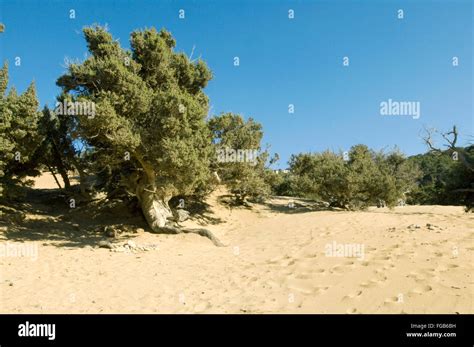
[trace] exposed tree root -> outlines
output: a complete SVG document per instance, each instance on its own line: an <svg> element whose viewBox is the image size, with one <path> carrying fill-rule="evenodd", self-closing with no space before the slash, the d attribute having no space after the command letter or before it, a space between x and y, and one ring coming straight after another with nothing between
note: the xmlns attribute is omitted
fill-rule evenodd
<svg viewBox="0 0 474 347"><path fill-rule="evenodd" d="M197 234L201 236L206 237L212 241L215 246L222 247L226 247L210 230L202 228L196 228L192 229L188 228L181 228L169 225L160 228L159 229L158 233L175 234L188 233L192 233Z"/></svg>

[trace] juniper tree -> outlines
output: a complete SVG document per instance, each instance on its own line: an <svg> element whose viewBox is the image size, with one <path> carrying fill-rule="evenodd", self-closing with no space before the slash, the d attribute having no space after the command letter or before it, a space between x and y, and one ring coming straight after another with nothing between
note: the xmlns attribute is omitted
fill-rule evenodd
<svg viewBox="0 0 474 347"><path fill-rule="evenodd" d="M466 147L459 147L458 142L459 131L454 124L451 131L440 133L444 140L446 149L442 149L435 146L433 136L439 132L434 129L425 129L426 133L423 139L429 148L429 154L434 155L441 163L442 159L441 156L448 156L453 162L452 166L443 179L445 180L445 186L442 187L450 201L454 203L460 203L466 205L466 211L470 211L474 210L474 146L472 142Z"/></svg>
<svg viewBox="0 0 474 347"><path fill-rule="evenodd" d="M244 203L247 197L257 198L263 198L270 193L270 187L265 181L265 166L268 156L268 152L261 149L261 142L263 135L262 126L251 118L246 121L239 115L229 113L225 113L210 119L208 123L212 133L215 153L212 162L212 166L218 173L222 180L229 188L231 192L236 198L237 202Z"/></svg>
<svg viewBox="0 0 474 347"><path fill-rule="evenodd" d="M418 165L414 162L410 160L397 148L392 151L387 153L381 152L377 153L373 153L374 161L376 162L379 172L380 179L378 181L376 186L378 189L372 195L376 199L382 200L390 207L394 206L398 203L400 199L406 200L411 193L417 189L417 181L421 176L421 172Z"/></svg>
<svg viewBox="0 0 474 347"><path fill-rule="evenodd" d="M379 199L386 200L389 196L383 193L391 190L394 184L394 180L381 174L378 166L374 159L374 153L365 145L360 144L352 147L349 152L348 171L348 184L350 192L349 206L356 209L368 207L371 203L375 203ZM392 204L392 200L390 200L387 204Z"/></svg>
<svg viewBox="0 0 474 347"><path fill-rule="evenodd" d="M15 88L11 88L7 95L6 91L8 84L8 67L6 63L0 70L0 177L1 189L4 195L7 188L7 196L15 196L14 186L20 184L29 183L24 181L24 177L39 174L36 169L37 163L35 159L41 138L38 132L38 120L40 116L38 109L39 105L36 94L35 84L31 83L27 89L23 94L18 95Z"/></svg>
<svg viewBox="0 0 474 347"><path fill-rule="evenodd" d="M131 51L123 49L107 30L98 26L83 29L90 55L84 62L70 65L67 72L58 79L57 83L73 102L95 102L95 115L75 115L78 135L115 169L124 168L127 173L127 190L136 195L144 215L151 229L157 232L180 232L168 223L173 216L169 203L172 196L192 194L194 190L210 178L209 161L211 150L210 134L205 121L208 111L208 99L203 90L212 76L211 72L202 60L192 62L185 54L175 52L175 40L168 31L151 29L133 31L130 40ZM212 237L209 232L198 232Z"/></svg>
<svg viewBox="0 0 474 347"><path fill-rule="evenodd" d="M395 206L398 200L409 190L413 188L420 173L414 164L407 161L403 155L396 150L387 154L382 152L376 153L364 145L356 145L351 148L346 161L342 155L327 151L320 153L304 153L292 156L290 160L290 169L292 180L290 180L290 189L294 194L311 198L321 199L327 202L332 206L350 209L358 209L365 208L382 200L390 207Z"/></svg>
<svg viewBox="0 0 474 347"><path fill-rule="evenodd" d="M48 168L56 179L55 172L58 172L61 176L65 189L69 189L71 185L68 174L68 171L74 168L73 164L75 153L68 116L63 114L57 114L46 107L44 107L39 123L39 131L43 138L40 148L40 162ZM57 180L58 185L61 186Z"/></svg>
<svg viewBox="0 0 474 347"><path fill-rule="evenodd" d="M291 179L289 181L289 191L296 195L314 199L321 199L327 202L333 206L342 207L346 207L350 201L351 192L348 179L349 169L341 156L335 153L328 151L320 153L303 153L296 155L292 155L289 162Z"/></svg>
<svg viewBox="0 0 474 347"><path fill-rule="evenodd" d="M0 189L0 196L4 195L3 194L5 179L5 171L7 163L12 159L14 144L6 135L7 131L10 130L11 124L11 112L7 105L5 94L7 88L8 80L7 66L5 64L1 70L0 68L0 149L1 153L0 158L0 178L1 182Z"/></svg>

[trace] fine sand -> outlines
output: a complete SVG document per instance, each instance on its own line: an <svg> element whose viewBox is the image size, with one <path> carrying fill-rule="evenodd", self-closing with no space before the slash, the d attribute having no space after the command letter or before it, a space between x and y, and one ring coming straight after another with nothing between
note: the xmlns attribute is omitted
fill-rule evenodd
<svg viewBox="0 0 474 347"><path fill-rule="evenodd" d="M226 192L219 190L208 198L209 209L204 218L184 222L185 226L200 226L204 223L228 247L216 247L206 238L194 234L156 235L137 228L147 228L139 217L124 219L124 213L119 220L136 226L137 232L124 232L113 242L119 245L132 241L138 246L149 246L148 250L120 248L121 252L96 247L104 235L90 232L93 225L117 222L117 217L111 213L98 214L99 208L87 207L72 213L64 212L60 204L47 201L25 205L27 219L17 224L2 224L0 231L0 245L11 253L0 256L0 313L474 313L473 302L474 218L460 207L446 206L406 206L393 209L373 208L363 212L331 211L317 211L301 206L305 203L295 199L296 208L287 208L289 198L278 198L247 208L229 208L218 199ZM360 253L329 256L328 249L337 254L335 245L355 246ZM20 250L19 245L30 246L37 251L36 255L12 256L12 249ZM46 175L37 181L36 188L56 188L54 181Z"/></svg>

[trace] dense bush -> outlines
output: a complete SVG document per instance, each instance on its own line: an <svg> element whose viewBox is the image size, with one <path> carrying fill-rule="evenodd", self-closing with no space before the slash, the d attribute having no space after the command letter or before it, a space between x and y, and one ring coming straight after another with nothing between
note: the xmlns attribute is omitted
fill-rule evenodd
<svg viewBox="0 0 474 347"><path fill-rule="evenodd" d="M270 194L270 186L265 179L267 171L265 167L268 157L268 152L261 149L261 142L263 135L262 126L251 118L246 121L239 115L228 113L211 118L208 123L212 136L213 147L214 153L211 166L218 174L222 180L222 182L228 186L231 192L239 203L243 203L248 197L257 200L261 200Z"/></svg>
<svg viewBox="0 0 474 347"><path fill-rule="evenodd" d="M38 109L39 105L36 94L36 89L33 82L23 94L18 95L16 89L12 87L7 94L8 78L8 66L5 64L0 70L0 192L0 196L11 198L18 196L20 192L17 188L22 185L30 183L24 177L37 175L38 157L39 153L38 151L42 138L38 130L38 123L40 116Z"/></svg>
<svg viewBox="0 0 474 347"><path fill-rule="evenodd" d="M415 165L409 162L400 152L396 151L387 154L370 151L366 145L356 145L349 151L347 161L342 155L327 151L320 153L304 153L292 156L289 163L290 169L289 174L282 174L281 178L272 185L274 192L283 195L298 196L325 201L333 206L351 209L358 209L377 204L382 200L389 206L395 206L399 199L403 199L406 192L414 188L419 173Z"/></svg>
<svg viewBox="0 0 474 347"><path fill-rule="evenodd" d="M474 146L470 146L465 148L457 148L458 156L453 156L451 151L445 151L441 153L430 152L425 154L410 157L409 161L420 167L422 174L418 182L417 188L409 196L409 202L414 204L449 205L464 205L470 210L474 203L474 171L467 165L460 160L453 160L458 158L459 153L462 153L467 163L474 163Z"/></svg>

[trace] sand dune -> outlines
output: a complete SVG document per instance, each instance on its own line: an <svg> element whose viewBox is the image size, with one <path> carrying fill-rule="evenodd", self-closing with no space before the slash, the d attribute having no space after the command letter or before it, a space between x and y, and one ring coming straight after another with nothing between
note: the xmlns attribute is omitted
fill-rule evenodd
<svg viewBox="0 0 474 347"><path fill-rule="evenodd" d="M136 245L154 245L156 249L133 252L116 252L91 245L69 245L59 238L28 240L38 246L38 259L33 261L30 257L0 257L0 312L5 313L456 313L473 313L473 282L474 218L459 207L445 206L414 206L398 207L393 210L373 208L366 212L312 211L303 208L287 209L288 198L276 198L263 205L255 205L252 209L224 207L217 202L220 191L209 198L214 218L226 221L208 226L228 247L216 248L208 239L195 235L155 235L142 231L119 238L118 244L133 240ZM328 245L363 245L363 256L353 257L327 256ZM15 240L8 236L8 227L3 227L2 244L22 241L17 231ZM46 216L29 214L27 219L39 222ZM197 221L188 221L185 226L198 226Z"/></svg>

